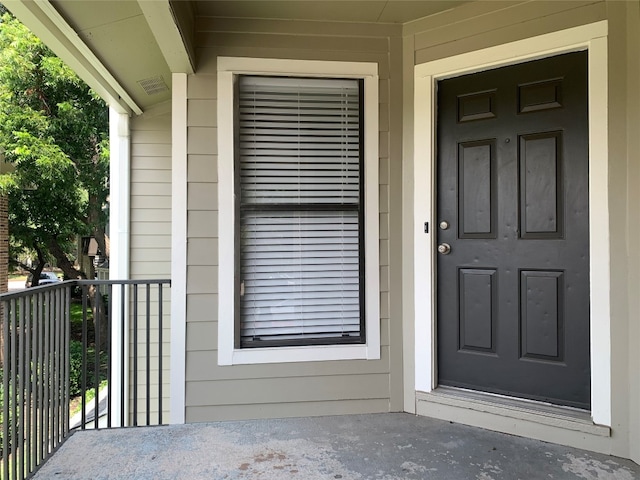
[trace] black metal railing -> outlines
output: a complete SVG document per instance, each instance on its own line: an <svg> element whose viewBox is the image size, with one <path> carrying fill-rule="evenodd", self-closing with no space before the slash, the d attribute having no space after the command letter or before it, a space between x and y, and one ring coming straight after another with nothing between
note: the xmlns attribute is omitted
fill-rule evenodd
<svg viewBox="0 0 640 480"><path fill-rule="evenodd" d="M2 420L0 443L2 458L0 479L24 479L37 469L56 449L73 429L122 427L163 423L163 371L168 367L165 352L163 329L168 327L163 303L169 299L170 280L76 280L0 295L1 352L0 413Z"/></svg>

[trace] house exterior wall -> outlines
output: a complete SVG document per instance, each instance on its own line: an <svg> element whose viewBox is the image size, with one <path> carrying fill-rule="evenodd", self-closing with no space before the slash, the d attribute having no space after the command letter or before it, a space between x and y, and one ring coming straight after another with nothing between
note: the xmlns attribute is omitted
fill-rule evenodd
<svg viewBox="0 0 640 480"><path fill-rule="evenodd" d="M640 354L634 343L640 333L640 304L634 292L640 291L640 219L638 215L640 168L640 145L635 128L640 120L640 99L636 87L640 77L638 35L640 14L637 2L593 1L517 1L509 2L475 2L402 26L362 25L306 22L197 18L195 41L198 63L197 72L187 78L187 264L186 421L391 411L398 410L435 416L630 457L640 460L640 414L635 407L640 401ZM413 147L413 70L416 65L606 20L608 24L608 157L609 245L611 342L611 430L597 426L585 432L528 421L505 420L498 412L490 415L433 405L415 393L415 316L413 278L417 266L411 254L413 230L423 221L415 217L412 206L414 182L412 166L415 161ZM380 76L380 248L382 359L374 361L336 361L251 365L217 366L218 263L216 65L217 56L377 62Z"/></svg>
<svg viewBox="0 0 640 480"><path fill-rule="evenodd" d="M638 142L637 128L640 111L637 92L639 45L638 40L639 18L637 2L594 1L584 2L524 2L474 2L429 18L404 25L404 73L405 99L413 97L413 66L458 55L604 20L608 20L608 145L609 225L592 225L591 228L607 228L609 233L610 302L611 356L611 435L603 436L571 432L560 432L533 422L517 422L494 415L435 405L419 395L409 395L415 380L414 364L405 361L405 410L447 418L527 436L546 439L603 451L638 460L640 456L640 427L637 409L640 394L639 357L636 342L640 328L637 292L640 288L638 248L638 190L640 149ZM404 101L404 162L405 168L404 211L405 251L413 251L412 231L413 213L413 181L410 177L415 161L413 147L413 101ZM412 358L415 320L414 299L413 277L418 266L405 260L403 310L406 358Z"/></svg>
<svg viewBox="0 0 640 480"><path fill-rule="evenodd" d="M187 107L188 124L187 139L187 303L186 358L186 422L213 420L396 411L402 409L400 278L400 215L401 81L401 44L398 27L300 22L224 20L197 18L196 25L197 72L188 78ZM218 258L216 80L218 56L372 62L379 64L379 175L381 360L352 360L223 366L217 366Z"/></svg>
<svg viewBox="0 0 640 480"><path fill-rule="evenodd" d="M131 214L130 237L130 279L171 279L171 114L161 108L159 113L151 111L142 116L131 118L130 210ZM169 371L170 333L170 292L165 290L163 294L163 351L162 355L163 377L163 423L167 423L169 419L170 376ZM153 423L157 418L158 378L157 373L159 368L158 325L152 325L151 336L151 372L152 378L151 393L153 400L151 404L156 410L151 411ZM146 373L146 352L144 348L146 337L145 310L139 312L138 335L139 342L138 369L140 380ZM144 423L146 415L146 393L143 386L139 386L138 419ZM152 295L151 316L156 319L159 310L157 299ZM133 368L131 355L129 366L131 373ZM132 328L129 333L129 339L133 338ZM134 306L130 295L130 309ZM144 305L144 297L140 298L140 304ZM130 404L130 416L133 411ZM141 296L146 293L140 290Z"/></svg>

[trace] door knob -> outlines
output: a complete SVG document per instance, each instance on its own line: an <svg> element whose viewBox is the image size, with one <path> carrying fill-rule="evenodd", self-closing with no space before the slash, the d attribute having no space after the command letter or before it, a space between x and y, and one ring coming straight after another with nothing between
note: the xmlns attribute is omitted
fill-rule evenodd
<svg viewBox="0 0 640 480"><path fill-rule="evenodd" d="M447 255L451 252L451 246L447 243L443 243L439 245L438 246L438 251L440 254Z"/></svg>

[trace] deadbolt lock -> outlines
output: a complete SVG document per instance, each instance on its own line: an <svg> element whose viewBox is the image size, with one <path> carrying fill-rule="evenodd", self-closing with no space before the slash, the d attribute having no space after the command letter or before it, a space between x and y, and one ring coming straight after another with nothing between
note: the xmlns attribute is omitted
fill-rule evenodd
<svg viewBox="0 0 640 480"><path fill-rule="evenodd" d="M449 222L448 222L444 220L439 223L439 228L442 230L446 230L450 227Z"/></svg>

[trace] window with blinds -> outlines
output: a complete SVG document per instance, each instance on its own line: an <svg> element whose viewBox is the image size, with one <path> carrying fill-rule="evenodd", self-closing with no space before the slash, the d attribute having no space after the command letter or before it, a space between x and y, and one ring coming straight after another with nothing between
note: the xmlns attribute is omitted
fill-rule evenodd
<svg viewBox="0 0 640 480"><path fill-rule="evenodd" d="M350 343L364 343L363 166L363 81L356 79L334 79L246 76L241 75L237 77L236 159L237 241L239 248L236 291L239 305L240 347Z"/></svg>

